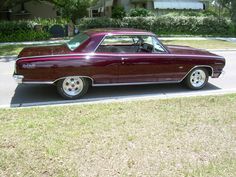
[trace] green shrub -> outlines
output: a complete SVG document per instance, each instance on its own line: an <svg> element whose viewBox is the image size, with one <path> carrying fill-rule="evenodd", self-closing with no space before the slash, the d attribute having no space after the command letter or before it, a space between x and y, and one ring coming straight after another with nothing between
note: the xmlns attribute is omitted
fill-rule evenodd
<svg viewBox="0 0 236 177"><path fill-rule="evenodd" d="M132 17L142 17L153 16L153 14L150 10L143 8L134 8L136 9L131 9L129 13L129 16Z"/></svg>
<svg viewBox="0 0 236 177"><path fill-rule="evenodd" d="M214 12L210 10L199 11L193 10L182 10L180 11L176 10L172 10L172 11L166 14L165 16L183 16L192 17L190 16L195 17L206 17L213 16L217 17L218 15Z"/></svg>
<svg viewBox="0 0 236 177"><path fill-rule="evenodd" d="M0 24L0 32L2 35L6 35L7 36L18 31L31 31L33 28L34 27L33 23L25 21L10 21L12 22L6 21L1 21Z"/></svg>
<svg viewBox="0 0 236 177"><path fill-rule="evenodd" d="M16 42L29 41L33 41L48 40L50 38L50 34L47 32L41 31L39 32L31 30L32 31L18 31L14 33L13 33L10 35L3 35L0 31L0 42Z"/></svg>
<svg viewBox="0 0 236 177"><path fill-rule="evenodd" d="M24 21L1 21L0 24L0 42L15 42L28 41L47 40L49 39L51 35L48 31L48 29L54 25L60 25L64 27L67 23L68 25L68 21L64 19L42 19L38 18L36 19ZM35 30L35 28L36 24L37 25L41 25L43 29Z"/></svg>
<svg viewBox="0 0 236 177"><path fill-rule="evenodd" d="M54 25L59 25L64 26L68 24L69 22L69 20L61 18L46 18L48 19L42 18L36 18L32 20L31 19L31 23L39 25L46 26L50 27Z"/></svg>
<svg viewBox="0 0 236 177"><path fill-rule="evenodd" d="M126 14L125 10L123 6L115 6L112 10L112 18L119 19L123 19L126 15Z"/></svg>
<svg viewBox="0 0 236 177"><path fill-rule="evenodd" d="M86 29L95 28L117 28L121 27L121 20L117 19L109 18L85 18L81 19L79 24L78 27L79 31L81 28L82 30Z"/></svg>
<svg viewBox="0 0 236 177"><path fill-rule="evenodd" d="M224 36L233 35L233 30L232 25L230 20L224 18L220 19L212 16L208 17L184 16L179 16L175 17L166 15L168 16L163 16L155 17L157 16L149 17L126 17L122 19L98 18L85 18L81 20L78 26L79 30L83 30L93 28L133 28L144 29L156 33L160 35L211 35L217 36L216 35Z"/></svg>

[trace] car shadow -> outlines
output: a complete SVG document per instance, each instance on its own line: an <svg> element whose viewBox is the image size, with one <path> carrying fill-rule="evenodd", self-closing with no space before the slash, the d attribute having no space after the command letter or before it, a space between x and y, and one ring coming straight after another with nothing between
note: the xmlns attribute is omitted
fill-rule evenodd
<svg viewBox="0 0 236 177"><path fill-rule="evenodd" d="M76 100L65 100L58 94L55 86L51 85L27 85L19 84L15 90L15 93L11 101L11 107L21 107L46 105L72 103L89 102L106 100L122 98L127 98L145 96L153 96L173 94L186 93L197 92L187 89L180 84L164 84L146 85L124 86L120 86L98 87L91 87L86 95L80 99ZM198 91L199 93L206 91L216 90L221 89L212 84L208 83L204 89Z"/></svg>

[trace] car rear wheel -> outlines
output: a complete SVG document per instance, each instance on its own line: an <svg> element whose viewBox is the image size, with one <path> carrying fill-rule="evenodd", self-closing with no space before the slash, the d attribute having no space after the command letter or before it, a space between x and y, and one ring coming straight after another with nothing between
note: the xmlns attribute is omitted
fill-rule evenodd
<svg viewBox="0 0 236 177"><path fill-rule="evenodd" d="M198 90L204 87L207 83L209 78L209 74L207 70L204 68L197 68L193 70L192 70L185 79L185 83L187 87L191 89Z"/></svg>
<svg viewBox="0 0 236 177"><path fill-rule="evenodd" d="M76 76L70 76L72 77L67 77L64 79L58 81L57 84L57 88L58 92L63 98L68 99L77 99L83 96L88 90L89 86L89 82L84 78Z"/></svg>

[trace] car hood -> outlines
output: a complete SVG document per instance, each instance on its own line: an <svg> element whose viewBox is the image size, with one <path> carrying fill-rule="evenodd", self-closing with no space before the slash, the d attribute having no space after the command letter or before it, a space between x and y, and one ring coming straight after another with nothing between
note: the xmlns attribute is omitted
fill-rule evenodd
<svg viewBox="0 0 236 177"><path fill-rule="evenodd" d="M198 55L202 56L203 55L205 56L220 57L217 55L202 49L198 49L186 46L172 45L168 45L167 47L170 53L172 54L187 55Z"/></svg>
<svg viewBox="0 0 236 177"><path fill-rule="evenodd" d="M63 44L61 45L57 45L45 46L29 47L24 48L20 53L19 52L18 58L26 57L43 56L48 55L52 55L69 54L71 52L67 46L65 45L67 44Z"/></svg>

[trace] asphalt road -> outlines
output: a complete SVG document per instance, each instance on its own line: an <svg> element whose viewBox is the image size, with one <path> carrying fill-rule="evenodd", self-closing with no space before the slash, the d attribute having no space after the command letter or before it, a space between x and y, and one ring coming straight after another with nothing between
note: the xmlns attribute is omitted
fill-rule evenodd
<svg viewBox="0 0 236 177"><path fill-rule="evenodd" d="M0 58L0 107L18 107L44 105L66 104L70 103L105 102L111 100L124 100L137 99L152 98L175 97L181 95L185 96L186 95L193 96L209 94L218 94L232 92L236 92L236 51L214 51L214 53L221 55L225 57L227 63L225 69L226 73L217 79L210 79L208 84L203 90L197 91L192 91L185 88L179 84L162 84L150 85L130 86L108 87L95 87L90 89L89 91L82 99L73 101L66 101L61 98L57 93L55 87L50 85L17 85L13 79L12 74L14 70L14 58Z"/></svg>

